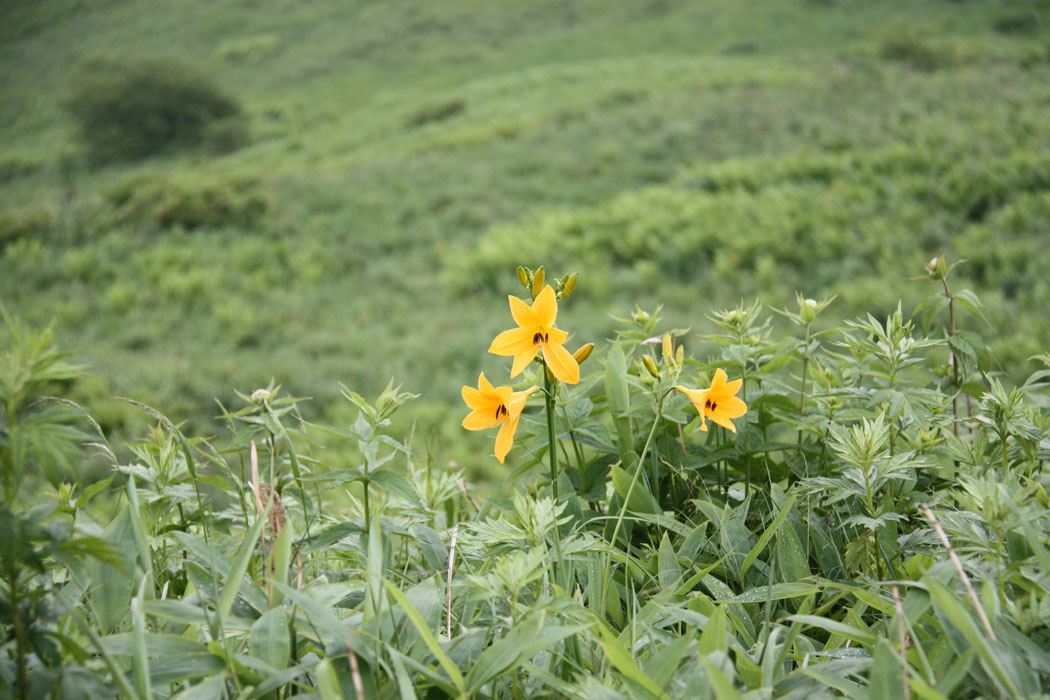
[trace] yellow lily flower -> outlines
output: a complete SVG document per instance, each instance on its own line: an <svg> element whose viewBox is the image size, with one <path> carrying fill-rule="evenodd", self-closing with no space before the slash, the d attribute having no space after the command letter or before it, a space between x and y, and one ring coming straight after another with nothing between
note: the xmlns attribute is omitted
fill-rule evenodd
<svg viewBox="0 0 1050 700"><path fill-rule="evenodd" d="M544 361L555 377L566 384L577 384L580 377L579 364L563 345L568 333L554 327L558 310L556 295L551 286L547 284L537 296L531 307L522 300L509 295L511 313L519 327L499 333L490 346L489 352L497 355L514 357L511 373L511 377L518 376L542 349Z"/></svg>
<svg viewBox="0 0 1050 700"><path fill-rule="evenodd" d="M747 412L747 404L735 395L740 389L743 381L739 379L728 383L725 371L720 368L716 370L710 387L706 389L690 389L681 385L675 388L688 397L700 415L702 432L708 430L705 418L707 418L731 431L737 432L731 419L740 417Z"/></svg>
<svg viewBox="0 0 1050 700"><path fill-rule="evenodd" d="M462 426L469 430L481 430L503 424L496 438L495 453L501 465L511 447L520 416L528 396L537 391L537 386L521 392L513 392L510 386L493 387L482 372L479 376L477 389L466 385L462 389L463 400L472 411L462 422Z"/></svg>

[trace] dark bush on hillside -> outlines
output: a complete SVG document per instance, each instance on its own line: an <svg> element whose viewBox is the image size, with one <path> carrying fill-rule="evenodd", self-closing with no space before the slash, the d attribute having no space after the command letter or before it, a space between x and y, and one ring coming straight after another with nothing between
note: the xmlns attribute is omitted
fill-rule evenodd
<svg viewBox="0 0 1050 700"><path fill-rule="evenodd" d="M205 181L195 179L164 178L153 175L140 175L126 179L102 193L107 206L96 218L95 227L100 230L123 226L149 230L215 228L230 228L249 229L255 227L269 208L270 201L267 192L257 180L245 178Z"/></svg>
<svg viewBox="0 0 1050 700"><path fill-rule="evenodd" d="M20 211L8 211L0 214L0 252L7 245L19 240L45 237L50 232L55 222L55 218L50 210L43 208L33 208Z"/></svg>
<svg viewBox="0 0 1050 700"><path fill-rule="evenodd" d="M465 101L459 99L455 99L444 103L426 105L422 107L409 117L406 124L409 128L416 128L432 122L442 121L450 118L461 112L465 109L466 105Z"/></svg>
<svg viewBox="0 0 1050 700"><path fill-rule="evenodd" d="M210 145L225 153L247 141L246 118L237 100L199 69L171 58L153 58L132 61L93 56L74 69L65 105L77 124L80 137L95 161L140 158L174 149Z"/></svg>
<svg viewBox="0 0 1050 700"><path fill-rule="evenodd" d="M1005 34L1029 34L1037 32L1041 25L1041 18L1039 14L1033 11L1005 15L996 20L994 27L997 32Z"/></svg>
<svg viewBox="0 0 1050 700"><path fill-rule="evenodd" d="M959 61L958 51L954 44L946 43L935 44L926 40L915 30L901 29L884 38L880 45L879 53L883 59L901 62L916 70L929 72L955 66Z"/></svg>

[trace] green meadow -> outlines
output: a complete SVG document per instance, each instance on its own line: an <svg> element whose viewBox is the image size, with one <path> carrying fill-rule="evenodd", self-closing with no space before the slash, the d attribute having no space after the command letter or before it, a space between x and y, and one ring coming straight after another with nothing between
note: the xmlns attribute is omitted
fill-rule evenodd
<svg viewBox="0 0 1050 700"><path fill-rule="evenodd" d="M0 5L0 525L0 698L396 698L666 700L1050 698L1050 314L1050 5L1044 0L702 0L480 2L17 0ZM526 346L525 371L510 378L511 358L486 352L497 334L518 327Z"/></svg>
<svg viewBox="0 0 1050 700"><path fill-rule="evenodd" d="M755 298L782 308L798 291L809 297L838 295L831 312L841 319L869 311L881 314L925 296L920 265L940 252L967 262L955 274L986 297L997 357L1008 363L1038 353L1047 336L1047 215L1050 64L1043 7L1027 3L963 2L898 3L784 2L767 3L321 3L14 3L4 10L2 51L3 119L0 123L0 296L9 310L38 325L55 318L59 335L93 370L76 395L98 405L105 427L125 431L136 416L106 398L128 394L212 430L217 407L274 379L298 396L310 396L309 416L338 417L337 382L374 394L392 378L424 396L420 420L447 458L481 464L465 452L449 408L476 361L480 340L495 333L517 263L581 274L586 283L570 314L579 343L609 335L615 317L663 303L665 317L700 334L711 331L708 312ZM198 149L99 165L88 162L65 104L77 65L97 55L174 57L193 62L242 103L250 124L247 144L225 156Z"/></svg>

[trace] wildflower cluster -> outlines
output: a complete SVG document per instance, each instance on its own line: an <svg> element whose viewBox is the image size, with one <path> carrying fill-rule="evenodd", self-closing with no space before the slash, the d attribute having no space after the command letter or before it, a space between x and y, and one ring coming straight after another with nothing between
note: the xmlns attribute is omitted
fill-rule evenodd
<svg viewBox="0 0 1050 700"><path fill-rule="evenodd" d="M532 305L513 295L508 296L511 314L518 327L501 332L490 344L489 352L499 356L513 357L511 378L518 376L542 352L541 362L549 376L567 384L577 384L580 378L579 364L593 348L592 343L582 347L575 357L563 346L569 334L555 326L558 310L557 298L568 296L576 285L576 274L558 281L559 292L545 283L544 267L540 267L535 273L519 267L519 281L533 292ZM502 464L511 447L521 413L529 396L540 389L536 386L515 393L510 386L493 387L481 372L477 389L465 385L462 390L463 400L472 411L462 422L463 427L472 430L480 430L502 425L497 437L495 455Z"/></svg>

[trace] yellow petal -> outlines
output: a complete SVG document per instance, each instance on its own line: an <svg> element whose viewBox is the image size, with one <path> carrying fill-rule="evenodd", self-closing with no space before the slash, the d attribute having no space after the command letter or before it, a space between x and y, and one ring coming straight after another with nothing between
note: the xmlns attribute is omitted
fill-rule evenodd
<svg viewBox="0 0 1050 700"><path fill-rule="evenodd" d="M495 419L495 411L488 411L474 410L462 420L462 427L471 430L482 430L492 427L498 423L500 419Z"/></svg>
<svg viewBox="0 0 1050 700"><path fill-rule="evenodd" d="M511 378L515 377L522 372L535 357L540 347L531 344L527 350L514 356L511 372Z"/></svg>
<svg viewBox="0 0 1050 700"><path fill-rule="evenodd" d="M464 386L462 389L461 394L464 401L470 409L481 409L487 402L484 395L479 390L469 386Z"/></svg>
<svg viewBox="0 0 1050 700"><path fill-rule="evenodd" d="M738 379L733 381L725 383L720 389L720 393L725 396L732 396L739 392L742 386L742 379Z"/></svg>
<svg viewBox="0 0 1050 700"><path fill-rule="evenodd" d="M715 371L713 380L710 388L713 390L725 384L727 379L727 374L723 369L719 368Z"/></svg>
<svg viewBox="0 0 1050 700"><path fill-rule="evenodd" d="M548 327L553 326L555 322L558 310L557 305L556 294L550 285L546 285L537 297L532 306L532 312L537 325Z"/></svg>
<svg viewBox="0 0 1050 700"><path fill-rule="evenodd" d="M490 394L494 391L493 387L482 371L479 375L478 383L478 387L479 391L486 394Z"/></svg>
<svg viewBox="0 0 1050 700"><path fill-rule="evenodd" d="M721 414L730 419L744 415L747 411L747 406L744 401L734 396L731 396L717 401L718 406L717 413Z"/></svg>
<svg viewBox="0 0 1050 700"><path fill-rule="evenodd" d="M517 420L523 409L529 396L539 390L535 385L527 390L520 392L514 392L509 400L506 404L510 419Z"/></svg>
<svg viewBox="0 0 1050 700"><path fill-rule="evenodd" d="M495 454L499 462L502 464L513 443L513 437L516 430L518 421L507 419L504 423L499 432L496 439L495 450Z"/></svg>
<svg viewBox="0 0 1050 700"><path fill-rule="evenodd" d="M535 349L533 342L534 333L522 328L515 328L500 333L492 342L487 352L502 356L516 356Z"/></svg>
<svg viewBox="0 0 1050 700"><path fill-rule="evenodd" d="M735 427L731 421L719 410L718 412L710 413L709 414L711 421L735 433L736 431Z"/></svg>
<svg viewBox="0 0 1050 700"><path fill-rule="evenodd" d="M512 316L517 324L523 328L533 328L539 325L536 321L535 315L532 309L522 299L512 296L508 297Z"/></svg>
<svg viewBox="0 0 1050 700"><path fill-rule="evenodd" d="M549 342L542 345L544 358L551 371L557 379L567 384L575 384L579 382L580 376L579 365L570 353L560 344Z"/></svg>
<svg viewBox="0 0 1050 700"><path fill-rule="evenodd" d="M558 344L564 344L564 343L568 336L567 332L563 330L551 327L546 329L548 336L548 342Z"/></svg>
<svg viewBox="0 0 1050 700"><path fill-rule="evenodd" d="M687 396L693 404L699 415L701 423L701 430L706 432L708 430L705 419L704 403L709 390L692 389L679 385L675 388Z"/></svg>

